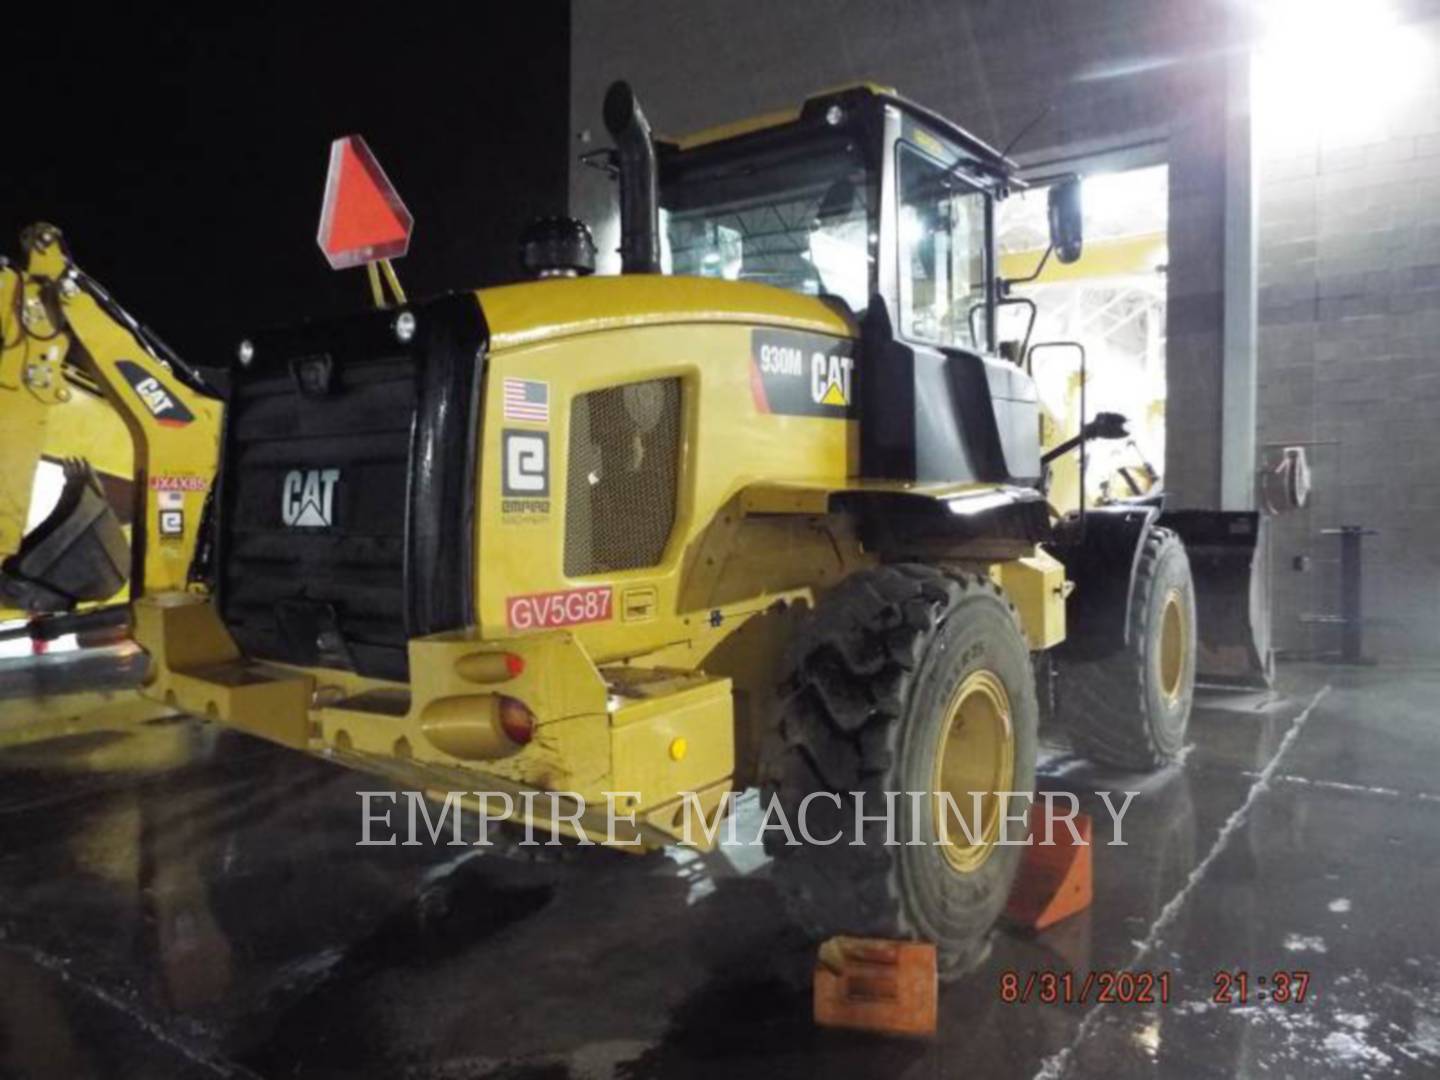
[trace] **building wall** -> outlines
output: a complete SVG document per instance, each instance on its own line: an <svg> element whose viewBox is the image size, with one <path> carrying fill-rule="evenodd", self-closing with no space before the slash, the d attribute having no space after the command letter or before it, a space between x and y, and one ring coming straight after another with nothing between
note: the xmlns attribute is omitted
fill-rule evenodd
<svg viewBox="0 0 1440 1080"><path fill-rule="evenodd" d="M1335 626L1305 622L1302 617L1338 611L1338 541L1320 530L1353 523L1379 530L1364 542L1366 651L1384 659L1440 653L1440 479L1440 286L1440 19L1415 24L1431 59L1421 78L1385 110L1342 131L1330 123L1323 132L1260 117L1260 441L1309 441L1316 488L1311 509L1274 523L1276 644L1302 652L1333 650L1339 637ZM1309 572L1293 570L1294 558L1311 556Z"/></svg>

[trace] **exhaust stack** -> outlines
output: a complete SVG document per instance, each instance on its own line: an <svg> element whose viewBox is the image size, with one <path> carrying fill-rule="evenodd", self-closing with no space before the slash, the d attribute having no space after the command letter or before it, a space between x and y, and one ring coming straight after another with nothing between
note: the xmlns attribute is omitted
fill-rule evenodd
<svg viewBox="0 0 1440 1080"><path fill-rule="evenodd" d="M650 127L630 85L624 81L616 81L607 91L603 106L604 122L615 143L619 166L622 273L660 273L656 155Z"/></svg>

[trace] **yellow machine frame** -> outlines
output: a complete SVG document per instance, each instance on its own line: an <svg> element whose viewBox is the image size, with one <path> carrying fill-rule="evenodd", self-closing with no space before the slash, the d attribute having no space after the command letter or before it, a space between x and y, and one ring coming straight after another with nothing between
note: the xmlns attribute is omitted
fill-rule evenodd
<svg viewBox="0 0 1440 1080"><path fill-rule="evenodd" d="M855 420L761 413L751 394L748 357L751 331L762 326L851 339L857 328L826 303L764 286L643 275L511 285L478 293L491 333L485 372L476 529L478 626L410 641L410 684L389 683L338 670L299 668L244 659L210 604L188 596L148 597L137 604L137 638L155 660L150 697L291 746L335 757L428 790L571 791L599 803L607 792L627 792L621 807L636 815L639 838L652 844L684 836L684 792L694 792L706 814L755 775L755 723L768 709L778 657L818 593L876 559L857 539L850 515L832 512L832 497L843 492L902 492L933 498L994 492L995 485L943 486L858 481L858 440ZM569 403L588 391L660 378L680 379L683 400L677 513L663 556L654 567L578 578L562 573L566 492L557 482L544 513L507 514L501 488L502 432L518 424L504 418L498 389L506 378L543 378L550 384L551 419L526 426L548 431L552 479L567 476ZM1045 649L1063 639L1065 582L1061 565L1038 548L1002 562L957 548L955 564L989 571L1015 601L1031 648ZM610 617L563 629L518 632L508 624L507 600L591 586L612 590ZM498 729L504 700L521 701L539 721L533 742L517 748Z"/></svg>
<svg viewBox="0 0 1440 1080"><path fill-rule="evenodd" d="M28 259L26 269L0 265L0 396L5 420L0 435L0 557L18 552L29 518L35 466L44 459L83 457L105 473L134 480L136 497L131 539L132 559L129 588L133 596L185 589L200 525L202 507L216 470L222 402L189 389L145 343L136 325L72 264L58 229L38 224L26 232ZM165 400L181 405L190 418L181 422L155 413ZM22 614L0 611L0 620ZM134 383L124 375L122 365L133 373ZM160 513L169 513L162 530Z"/></svg>

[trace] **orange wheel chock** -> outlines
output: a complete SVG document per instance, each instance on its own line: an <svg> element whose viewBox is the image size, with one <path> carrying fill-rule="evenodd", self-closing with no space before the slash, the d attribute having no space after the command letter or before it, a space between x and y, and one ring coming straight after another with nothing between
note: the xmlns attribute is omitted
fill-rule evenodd
<svg viewBox="0 0 1440 1080"><path fill-rule="evenodd" d="M1076 844L1070 828L1058 819L1047 821L1041 812L1031 817L1031 845L1026 848L1004 915L1007 922L1021 928L1042 930L1089 907L1093 899L1092 823L1089 815L1075 815L1075 827L1084 843ZM1053 843L1046 845L1047 830Z"/></svg>
<svg viewBox="0 0 1440 1080"><path fill-rule="evenodd" d="M846 937L834 937L821 944L814 974L814 1019L821 1026L911 1036L931 1036L936 1032L938 983L935 947L930 943Z"/></svg>

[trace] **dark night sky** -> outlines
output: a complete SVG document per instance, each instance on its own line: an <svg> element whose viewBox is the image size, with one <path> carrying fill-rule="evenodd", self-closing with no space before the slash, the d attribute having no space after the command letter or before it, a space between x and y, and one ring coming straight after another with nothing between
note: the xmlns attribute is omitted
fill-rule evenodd
<svg viewBox="0 0 1440 1080"><path fill-rule="evenodd" d="M531 0L523 5L300 5L191 16L93 16L84 5L65 8L56 26L53 6L40 6L33 26L7 25L4 59L6 150L0 175L0 252L15 257L19 227L40 218L62 226L77 262L194 365L226 365L237 340L252 328L353 309L369 303L363 270L331 272L314 244L330 140L345 133L363 133L417 220L410 251L396 266L411 297L514 278L519 230L532 215L563 212L566 196L569 30L566 0Z"/></svg>

